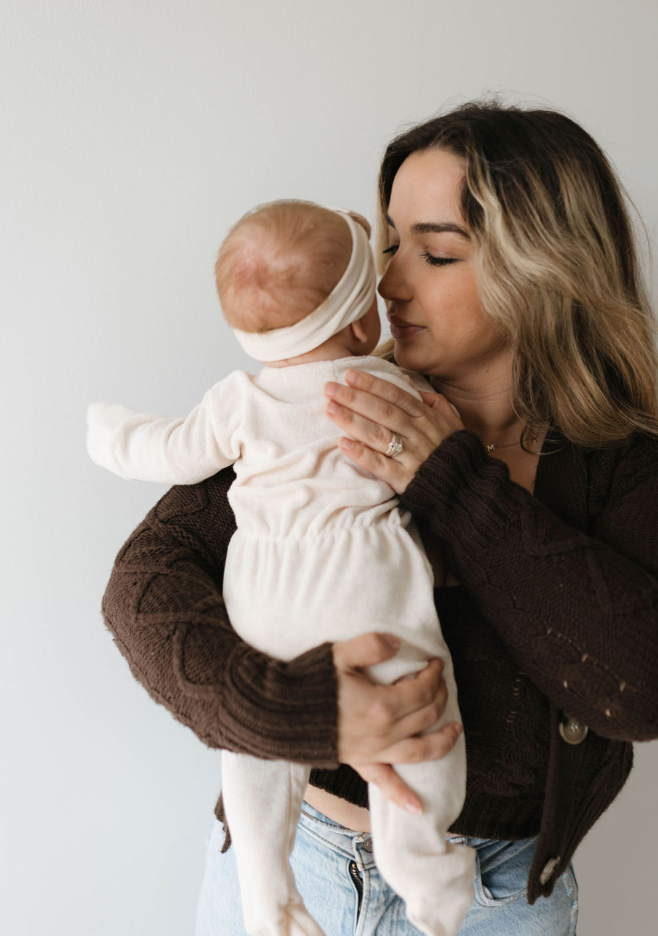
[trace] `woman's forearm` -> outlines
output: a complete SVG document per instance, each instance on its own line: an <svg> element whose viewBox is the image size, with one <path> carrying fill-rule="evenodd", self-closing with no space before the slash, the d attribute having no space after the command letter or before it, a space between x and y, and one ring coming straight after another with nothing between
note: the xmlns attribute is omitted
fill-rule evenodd
<svg viewBox="0 0 658 936"><path fill-rule="evenodd" d="M658 486L655 450L639 449L632 462L616 472L614 482L590 536L570 524L510 479L506 465L488 457L476 435L461 431L448 438L424 464L401 498L403 505L430 521L433 532L442 539L452 570L476 600L484 616L497 628L522 670L562 710L583 720L599 735L624 740L645 740L658 737L658 581L655 531L658 523ZM574 474L571 484L587 483Z"/></svg>
<svg viewBox="0 0 658 936"><path fill-rule="evenodd" d="M228 545L236 524L225 495L235 476L230 468L199 484L172 488L149 513L118 553L102 603L104 619L136 679L181 722L192 729L206 745L269 759L284 759L326 768L336 767L337 731L336 677L330 644L325 643L286 663L258 652L241 640L231 627L222 598L223 568Z"/></svg>

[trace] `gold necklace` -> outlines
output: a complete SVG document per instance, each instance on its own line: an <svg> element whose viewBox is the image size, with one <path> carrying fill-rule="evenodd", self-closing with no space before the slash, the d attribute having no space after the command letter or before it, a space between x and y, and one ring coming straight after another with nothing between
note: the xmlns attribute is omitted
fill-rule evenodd
<svg viewBox="0 0 658 936"><path fill-rule="evenodd" d="M497 450L503 449L521 444L521 438L517 442L510 443L503 445L489 444L485 444L486 452L491 453ZM531 444L537 444L537 437L529 440Z"/></svg>
<svg viewBox="0 0 658 936"><path fill-rule="evenodd" d="M486 451L491 453L497 450L503 449L521 444L519 439L517 442L515 442L503 445L485 444Z"/></svg>

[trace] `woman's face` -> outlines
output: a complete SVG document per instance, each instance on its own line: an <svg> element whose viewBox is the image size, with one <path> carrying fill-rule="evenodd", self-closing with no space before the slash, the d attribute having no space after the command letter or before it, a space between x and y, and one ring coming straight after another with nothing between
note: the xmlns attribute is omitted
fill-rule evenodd
<svg viewBox="0 0 658 936"><path fill-rule="evenodd" d="M509 371L509 350L502 330L481 312L473 262L474 248L460 210L460 197L463 174L462 160L447 151L435 149L412 154L403 162L394 179L388 212L389 232L389 263L378 288L386 302L392 335L395 339L395 359L400 366L434 376L440 381L461 384L502 366Z"/></svg>

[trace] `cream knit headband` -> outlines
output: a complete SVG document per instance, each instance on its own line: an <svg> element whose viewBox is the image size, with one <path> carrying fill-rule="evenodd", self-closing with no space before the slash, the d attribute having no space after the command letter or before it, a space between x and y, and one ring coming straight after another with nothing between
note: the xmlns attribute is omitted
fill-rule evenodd
<svg viewBox="0 0 658 936"><path fill-rule="evenodd" d="M326 300L306 317L293 325L261 333L252 333L234 329L235 336L248 355L262 362L282 360L300 355L314 349L345 327L364 316L374 300L376 279L373 256L365 229L341 209L333 209L342 215L347 222L352 236L352 251L347 269Z"/></svg>

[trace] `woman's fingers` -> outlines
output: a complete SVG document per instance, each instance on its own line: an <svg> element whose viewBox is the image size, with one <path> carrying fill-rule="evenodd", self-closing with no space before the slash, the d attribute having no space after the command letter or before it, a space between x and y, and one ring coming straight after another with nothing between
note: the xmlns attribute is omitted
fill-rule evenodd
<svg viewBox="0 0 658 936"><path fill-rule="evenodd" d="M330 382L325 385L324 394L328 399L325 410L332 420L358 439L382 443L385 450L392 432L408 437L411 430L417 435L438 434L433 422L428 418L429 408L421 401L393 383L361 373L362 385L356 387Z"/></svg>
<svg viewBox="0 0 658 936"><path fill-rule="evenodd" d="M414 815L419 815L422 811L422 805L419 798L389 764L377 763L359 766L355 769L364 780L377 786L385 797L402 809Z"/></svg>
<svg viewBox="0 0 658 936"><path fill-rule="evenodd" d="M325 385L324 394L329 398L324 410L329 419L350 438L340 439L341 450L354 462L387 483L399 494L404 492L420 467L448 435L463 428L459 414L446 398L438 394L423 393L421 401L395 384L360 371L348 371L346 375L349 385L330 382ZM401 453L392 458L386 455L394 434L400 436L404 447Z"/></svg>
<svg viewBox="0 0 658 936"><path fill-rule="evenodd" d="M447 697L447 690L442 676L444 665L442 659L436 658L429 661L426 667L414 674L413 678L399 682L387 687L382 687L387 694L387 698L390 709L392 722L396 723L434 703L438 696L442 706L439 716L443 711Z"/></svg>
<svg viewBox="0 0 658 936"><path fill-rule="evenodd" d="M439 759L451 751L463 731L463 727L458 723L451 723L436 731L425 734L419 737L411 737L398 742L380 754L382 762L394 764L415 763Z"/></svg>
<svg viewBox="0 0 658 936"><path fill-rule="evenodd" d="M336 670L338 689L338 756L340 761L354 766L360 763L389 762L390 753L397 744L413 736L430 730L443 716L447 699L447 689L442 678L443 662L439 659L431 660L424 669L392 685L381 685L373 682L364 669L389 659L397 653L400 641L389 635L378 633L368 634L333 644L333 657Z"/></svg>
<svg viewBox="0 0 658 936"><path fill-rule="evenodd" d="M388 798L407 808L412 793L398 775L385 766L398 763L414 763L443 757L453 746L458 736L453 724L436 731L432 730L444 715L447 698L447 688L442 677L443 660L433 659L423 669L391 685L374 684L364 669L392 658L399 649L400 641L391 635L372 632L332 645L338 686L338 760L349 764L365 778L377 783ZM363 770L371 773L367 778Z"/></svg>
<svg viewBox="0 0 658 936"><path fill-rule="evenodd" d="M409 436L403 434L408 432L407 416L399 410L398 412L402 418L397 419L393 416L387 417L382 413L379 418L387 421L383 423L363 416L347 407L339 405L336 401L332 400L325 404L325 412L340 429L349 435L352 439L366 443L372 449L383 454L387 451L393 434L403 435L408 440Z"/></svg>
<svg viewBox="0 0 658 936"><path fill-rule="evenodd" d="M413 763L438 759L445 756L452 750L463 730L461 725L451 724L438 731L426 735L421 738L412 738L395 745L390 751L391 760L395 763ZM354 767L364 780L375 784L389 800L411 814L418 815L423 809L419 798L389 763L373 763Z"/></svg>
<svg viewBox="0 0 658 936"><path fill-rule="evenodd" d="M367 416L377 417L382 416L389 419L396 418L396 409L410 418L421 418L424 414L424 403L406 390L391 382L361 372L358 376L358 383L345 384L329 382L324 385L324 395Z"/></svg>
<svg viewBox="0 0 658 936"><path fill-rule="evenodd" d="M461 419L460 413L454 405L448 401L446 397L439 393L435 392L427 392L422 390L418 390L424 404L434 409L444 408L448 407L452 413L457 419Z"/></svg>
<svg viewBox="0 0 658 936"><path fill-rule="evenodd" d="M357 682L349 682L351 707L355 702L353 696L355 691L364 696L361 707L370 709L372 718L386 723L385 730L390 730L406 718L435 704L441 705L440 717L445 707L448 691L442 677L444 662L439 658L431 659L424 668L408 678L391 685L375 685L361 670L393 658L397 653L401 642L395 636L383 633L370 632L354 638L334 643L332 647L333 662L339 675L357 676ZM341 701L339 692L339 706Z"/></svg>
<svg viewBox="0 0 658 936"><path fill-rule="evenodd" d="M392 382L360 370L347 370L345 377L348 387L338 384L342 389L356 388L378 397L394 406L399 407L412 416L422 416L422 410L416 397Z"/></svg>
<svg viewBox="0 0 658 936"><path fill-rule="evenodd" d="M459 412L442 394L419 391L421 400L396 384L361 371L348 371L346 375L347 385L334 382L325 383L324 395L343 409L347 409L395 432L404 435L405 431L413 428L434 435L442 422L446 420L452 425L451 432L463 427Z"/></svg>
<svg viewBox="0 0 658 936"><path fill-rule="evenodd" d="M348 640L333 643L332 650L337 682L338 724L337 754L342 763L367 762L375 761L375 752L391 743L390 730L392 709L389 705L386 695L387 687L374 684L363 670L393 657L399 650L399 640L389 635L371 632Z"/></svg>
<svg viewBox="0 0 658 936"><path fill-rule="evenodd" d="M334 643L332 647L333 662L336 667L345 670L355 670L371 666L389 659L396 654L400 646L400 640L393 635L377 632L370 632L354 638Z"/></svg>
<svg viewBox="0 0 658 936"><path fill-rule="evenodd" d="M437 689L430 703L421 708L416 707L408 714L399 718L392 727L391 733L394 742L428 731L436 725L443 715L447 702L448 692L445 680L441 679Z"/></svg>

